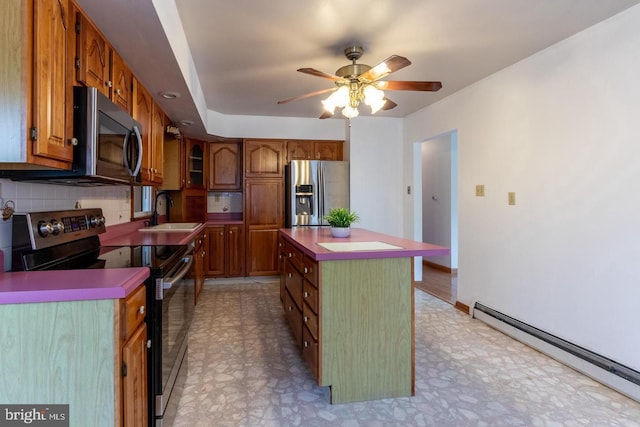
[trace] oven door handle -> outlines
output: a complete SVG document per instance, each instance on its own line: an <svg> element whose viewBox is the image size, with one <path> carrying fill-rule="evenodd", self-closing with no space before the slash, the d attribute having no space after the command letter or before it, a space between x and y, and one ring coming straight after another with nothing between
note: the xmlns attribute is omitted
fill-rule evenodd
<svg viewBox="0 0 640 427"><path fill-rule="evenodd" d="M175 276L169 278L163 279L163 286L162 286L164 290L169 289L177 282L183 279L185 275L189 272L193 263L193 259L192 255L188 255L183 258L183 262L186 264L179 270Z"/></svg>

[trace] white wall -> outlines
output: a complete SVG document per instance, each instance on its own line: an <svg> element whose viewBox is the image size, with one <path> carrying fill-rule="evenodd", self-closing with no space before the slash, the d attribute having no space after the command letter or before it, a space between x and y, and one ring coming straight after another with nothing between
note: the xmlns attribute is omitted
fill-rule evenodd
<svg viewBox="0 0 640 427"><path fill-rule="evenodd" d="M636 29L640 18L639 5L451 96L405 119L405 165L411 165L412 143L456 128L458 132L459 176L459 256L458 299L466 304L482 303L636 369L640 369L640 329L637 325L640 296L640 263L638 257L640 197L640 121L638 117L640 102L640 32ZM405 233L412 234L412 200L405 201ZM485 184L486 198L474 197L475 184ZM517 205L507 206L508 191L516 191ZM405 184L411 182L412 171L405 172Z"/></svg>
<svg viewBox="0 0 640 427"><path fill-rule="evenodd" d="M351 121L350 142L350 187L351 209L357 212L362 220L354 226L397 236L402 236L402 223L403 215L402 211L404 190L402 180L402 119L360 116Z"/></svg>

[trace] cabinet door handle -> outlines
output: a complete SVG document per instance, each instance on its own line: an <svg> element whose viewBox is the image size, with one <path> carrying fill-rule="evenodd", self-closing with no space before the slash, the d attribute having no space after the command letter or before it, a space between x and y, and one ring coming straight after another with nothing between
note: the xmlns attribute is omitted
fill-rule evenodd
<svg viewBox="0 0 640 427"><path fill-rule="evenodd" d="M308 271L307 267L304 267L304 273L307 274L308 272Z"/></svg>
<svg viewBox="0 0 640 427"><path fill-rule="evenodd" d="M293 307L292 309L292 306L289 306L288 309L288 311L292 311Z"/></svg>
<svg viewBox="0 0 640 427"><path fill-rule="evenodd" d="M309 343L308 341L304 341L304 344L303 344L305 348L308 348L309 347Z"/></svg>
<svg viewBox="0 0 640 427"><path fill-rule="evenodd" d="M145 306L143 305L139 307L138 312L139 314L143 315L145 312Z"/></svg>
<svg viewBox="0 0 640 427"><path fill-rule="evenodd" d="M303 319L304 323L308 323L309 319L308 316L304 316Z"/></svg>
<svg viewBox="0 0 640 427"><path fill-rule="evenodd" d="M291 278L292 276L292 274L290 273L288 273L288 278Z"/></svg>
<svg viewBox="0 0 640 427"><path fill-rule="evenodd" d="M305 291L303 294L304 298L308 298L310 294L309 293Z"/></svg>

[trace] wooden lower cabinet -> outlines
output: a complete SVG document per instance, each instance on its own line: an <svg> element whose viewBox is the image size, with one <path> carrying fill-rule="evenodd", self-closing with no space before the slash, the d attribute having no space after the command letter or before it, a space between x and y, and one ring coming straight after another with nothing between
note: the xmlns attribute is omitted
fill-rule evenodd
<svg viewBox="0 0 640 427"><path fill-rule="evenodd" d="M269 229L253 228L247 227L247 239L246 262L247 276L278 275L278 253L277 249L278 235L278 229Z"/></svg>
<svg viewBox="0 0 640 427"><path fill-rule="evenodd" d="M131 295L121 302L121 349L122 399L123 426L127 427L146 426L148 418L147 399L148 395L147 380L147 329L144 320L146 313L146 289L144 285L139 287Z"/></svg>
<svg viewBox="0 0 640 427"><path fill-rule="evenodd" d="M318 385L331 387L331 403L340 403L414 396L414 377L412 258L348 259L316 261L299 247L281 236L279 243L281 274L281 298L286 318L299 349Z"/></svg>
<svg viewBox="0 0 640 427"><path fill-rule="evenodd" d="M208 226L206 230L208 242L208 253L206 265L206 277L238 277L244 275L244 236L242 224L220 224L222 225Z"/></svg>

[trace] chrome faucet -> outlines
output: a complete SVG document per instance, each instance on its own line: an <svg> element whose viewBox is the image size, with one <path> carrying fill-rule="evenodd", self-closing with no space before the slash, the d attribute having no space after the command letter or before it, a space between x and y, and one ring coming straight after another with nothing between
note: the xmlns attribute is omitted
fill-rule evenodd
<svg viewBox="0 0 640 427"><path fill-rule="evenodd" d="M151 220L151 226L158 225L158 214L157 210L158 206L158 200L161 195L164 195L167 201L168 205L166 212L167 220L168 222L170 217L169 212L169 207L173 207L174 203L169 192L167 191L161 191L156 193L155 198L154 209Z"/></svg>

